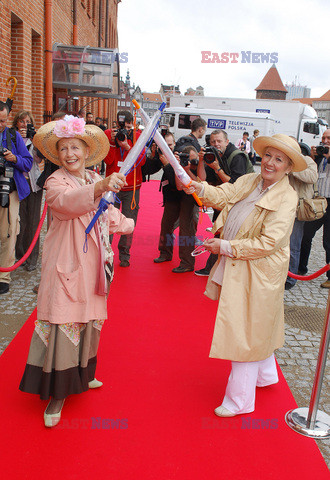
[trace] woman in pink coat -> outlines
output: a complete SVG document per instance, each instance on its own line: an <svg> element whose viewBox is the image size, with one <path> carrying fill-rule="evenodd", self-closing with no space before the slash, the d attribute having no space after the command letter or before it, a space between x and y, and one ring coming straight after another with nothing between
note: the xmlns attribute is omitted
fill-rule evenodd
<svg viewBox="0 0 330 480"><path fill-rule="evenodd" d="M51 210L52 220L43 245L41 280L38 293L37 318L24 374L20 386L21 391L39 394L41 399L51 399L44 414L45 426L52 427L59 423L64 400L68 395L99 387L103 384L95 379L96 360L101 329L107 316L107 297L113 274L113 253L109 240L109 233L130 234L134 228L134 221L125 217L111 205L107 211L101 214L85 244L85 230L93 217L103 194L108 191L118 192L126 184L124 175L115 173L104 179L86 167L99 163L106 155L109 148L108 139L101 129L93 125L85 125L83 118L67 117L63 120L48 123L40 128L34 138L34 144L47 159L62 167L50 176L45 185L47 202Z"/></svg>

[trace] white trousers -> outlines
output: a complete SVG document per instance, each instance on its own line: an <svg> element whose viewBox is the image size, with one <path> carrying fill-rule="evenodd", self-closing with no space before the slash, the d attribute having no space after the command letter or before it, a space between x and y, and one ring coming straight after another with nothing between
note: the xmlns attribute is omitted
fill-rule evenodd
<svg viewBox="0 0 330 480"><path fill-rule="evenodd" d="M228 381L225 394L222 405L234 414L240 414L253 412L255 408L255 399L256 387L264 387L278 382L278 377L274 355L273 353L269 358L261 361L251 362L232 362L232 369Z"/></svg>

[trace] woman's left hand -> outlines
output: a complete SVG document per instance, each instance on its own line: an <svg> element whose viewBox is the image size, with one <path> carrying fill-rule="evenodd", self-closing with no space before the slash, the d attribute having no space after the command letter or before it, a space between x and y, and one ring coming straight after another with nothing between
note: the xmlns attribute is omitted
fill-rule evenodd
<svg viewBox="0 0 330 480"><path fill-rule="evenodd" d="M221 240L217 238L209 238L204 241L204 245L205 249L214 254L219 254L220 252L220 250Z"/></svg>

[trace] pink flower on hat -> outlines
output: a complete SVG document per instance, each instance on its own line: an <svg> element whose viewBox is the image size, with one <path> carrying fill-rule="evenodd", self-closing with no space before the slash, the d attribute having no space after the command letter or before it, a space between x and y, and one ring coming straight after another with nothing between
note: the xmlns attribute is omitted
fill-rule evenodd
<svg viewBox="0 0 330 480"><path fill-rule="evenodd" d="M53 132L58 138L72 138L77 135L82 135L85 131L85 120L82 118L75 117L71 115L69 116L66 115L64 119L57 121L55 126Z"/></svg>
<svg viewBox="0 0 330 480"><path fill-rule="evenodd" d="M82 135L84 132L85 134L85 120L82 118L74 117L70 122L69 121L72 132L76 135Z"/></svg>

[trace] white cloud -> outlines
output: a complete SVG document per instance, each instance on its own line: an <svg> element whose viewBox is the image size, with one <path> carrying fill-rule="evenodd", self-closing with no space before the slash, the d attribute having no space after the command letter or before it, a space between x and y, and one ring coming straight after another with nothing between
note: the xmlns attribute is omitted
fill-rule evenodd
<svg viewBox="0 0 330 480"><path fill-rule="evenodd" d="M248 1L244 0L210 0L204 3L199 0L152 0L123 0L118 9L119 47L121 51L128 51L128 65L132 81L146 91L158 91L161 83L168 84L179 84L183 93L188 87L203 86L207 95L255 97L255 89L271 65L266 63L245 64L241 63L213 64L201 63L201 50L207 50L220 53L248 51L257 52L278 52L278 60L277 67L283 82L292 82L297 75L300 83L312 87L312 95L322 94L330 88L330 72L326 65L328 58L328 34L325 25L330 13L330 3L326 0L278 0L274 3L257 0ZM126 75L126 65L122 63L122 76Z"/></svg>

